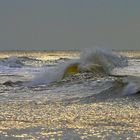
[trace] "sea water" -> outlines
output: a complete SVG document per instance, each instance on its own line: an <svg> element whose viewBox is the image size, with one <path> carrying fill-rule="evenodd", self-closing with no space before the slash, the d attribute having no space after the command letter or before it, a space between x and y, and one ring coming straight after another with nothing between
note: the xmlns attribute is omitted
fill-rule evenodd
<svg viewBox="0 0 140 140"><path fill-rule="evenodd" d="M102 49L94 48L92 49L88 49L81 53L76 51L71 52L67 51L53 52L37 52L16 52L15 54L12 52L6 52L7 56L6 58L1 58L0 63L0 77L1 75L0 81L1 85L0 90L1 91L0 96L0 101L25 100L35 100L41 98L49 100L61 100L87 97L93 94L98 94L105 90L111 88L112 84L116 79L115 75L118 76L123 76L130 75L138 77L140 76L140 61L139 56L135 57L135 53L133 57L126 57L124 51L123 56L119 54L119 52L115 53L107 50ZM62 78L65 70L67 66L73 63L79 63L79 73L72 74L67 77ZM103 67L104 72L102 73L92 70L86 70L93 64L99 65ZM131 86L135 85L138 84L132 81ZM135 92L137 92L136 87L134 86Z"/></svg>

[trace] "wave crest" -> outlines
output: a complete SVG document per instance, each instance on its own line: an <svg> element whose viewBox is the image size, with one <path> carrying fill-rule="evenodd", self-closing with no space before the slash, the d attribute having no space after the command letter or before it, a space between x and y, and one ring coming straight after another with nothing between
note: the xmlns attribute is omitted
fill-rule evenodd
<svg viewBox="0 0 140 140"><path fill-rule="evenodd" d="M81 69L85 69L89 68L93 66L96 67L96 66L100 68L101 67L104 71L105 73L110 74L113 69L117 67L122 67L127 66L128 63L126 58L123 57L119 55L117 55L114 53L112 51L99 48L94 48L92 49L86 49L82 54L81 52L80 59L80 63L81 61L80 67Z"/></svg>

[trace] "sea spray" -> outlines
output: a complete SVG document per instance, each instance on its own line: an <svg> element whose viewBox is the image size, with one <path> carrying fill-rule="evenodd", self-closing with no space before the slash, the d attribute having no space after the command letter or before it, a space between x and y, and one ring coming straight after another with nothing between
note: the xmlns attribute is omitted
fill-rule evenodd
<svg viewBox="0 0 140 140"><path fill-rule="evenodd" d="M94 64L95 65L100 66L104 69L105 73L110 74L111 74L112 70L115 68L117 68L127 66L127 59L119 55L115 55L111 50L108 50L100 48L94 48L90 49L87 49L81 53L80 58L80 63L81 61L80 65L81 69L85 69Z"/></svg>

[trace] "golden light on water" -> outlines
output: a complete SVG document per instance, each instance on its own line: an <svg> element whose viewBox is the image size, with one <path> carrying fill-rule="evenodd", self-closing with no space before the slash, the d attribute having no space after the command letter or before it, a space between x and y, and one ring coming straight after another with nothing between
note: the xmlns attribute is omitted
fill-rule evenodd
<svg viewBox="0 0 140 140"><path fill-rule="evenodd" d="M0 54L0 58L6 58L11 56L22 57L32 57L37 59L46 60L53 60L61 58L65 57L64 58L79 57L80 52L74 51L1 51Z"/></svg>
<svg viewBox="0 0 140 140"><path fill-rule="evenodd" d="M57 55L59 59L60 58L62 57L69 58L74 57L76 58L80 56L80 51L0 51L0 58L6 58L12 56L22 57L23 56L30 57L34 57L38 59L45 60L52 60L57 59ZM118 53L124 56L131 57L140 57L140 51L119 51L115 52Z"/></svg>
<svg viewBox="0 0 140 140"><path fill-rule="evenodd" d="M121 138L128 139L140 139L140 123L139 119L140 113L140 102L139 95L134 96L124 97L120 96L112 87L104 94L99 94L94 96L94 89L95 88L92 84L90 90L93 96L85 96L88 98L75 98L69 101L59 100L55 99L54 101L50 102L46 96L51 91L48 86L42 87L44 91L44 97L39 96L42 89L36 86L34 89L26 87L27 88L13 86L9 88L10 95L12 93L18 92L19 96L21 95L21 92L26 93L31 92L31 100L18 100L12 101L0 102L0 134L2 138L6 138L33 139L55 139L68 139L72 137L74 139L111 139L115 138L117 139ZM0 52L0 57L2 58L12 56L22 56L33 57L38 59L47 60L51 60L59 58L65 56L68 58L72 56L75 57L79 56L79 52L74 53L60 52L55 53L51 52L14 52ZM78 64L72 64L66 68L64 76L74 73L78 73ZM96 68L100 69L100 66L96 65L91 65L89 69L96 70ZM59 90L63 86L64 89L63 83L60 85L55 84L51 87L52 89L59 86ZM71 92L65 96L72 96L73 92ZM33 97L36 93L37 97L33 101ZM128 55L128 52L124 53L123 51L123 55ZM87 94L85 89L82 94ZM89 80L85 79L83 80L87 80L87 85L89 84ZM4 87L7 93L7 90L8 87ZM117 86L117 90L119 90L120 86ZM129 53L129 56L132 56L132 53ZM137 57L138 52L135 52ZM97 80L96 75L94 75L96 80ZM70 83L65 86L69 86ZM101 83L100 79L98 82ZM84 83L82 86L85 87ZM65 90L61 93L65 92ZM110 95L109 90L111 93ZM69 90L66 91L69 92ZM3 94L0 95L3 96Z"/></svg>

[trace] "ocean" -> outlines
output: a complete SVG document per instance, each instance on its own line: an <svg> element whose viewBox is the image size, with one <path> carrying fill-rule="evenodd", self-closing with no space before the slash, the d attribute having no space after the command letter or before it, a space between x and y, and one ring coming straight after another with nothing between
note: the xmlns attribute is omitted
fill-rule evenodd
<svg viewBox="0 0 140 140"><path fill-rule="evenodd" d="M51 139L73 140L82 139L115 139L140 139L140 123L139 119L140 111L140 99L139 95L140 87L140 51L114 51L97 48L86 49L82 52L78 51L1 51L0 54L0 139L4 140L5 139L38 139L42 140Z"/></svg>

